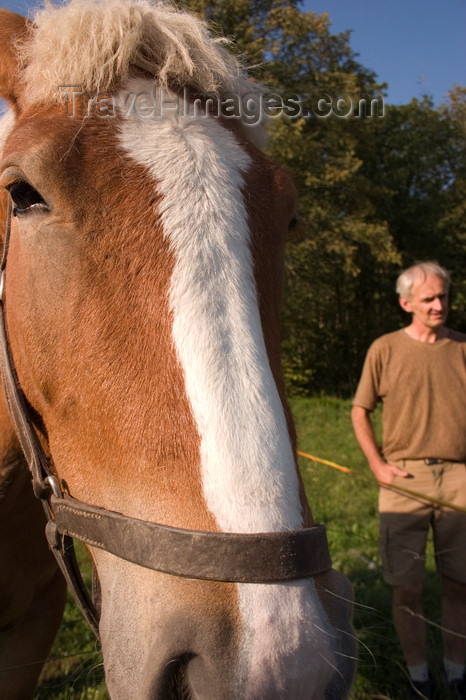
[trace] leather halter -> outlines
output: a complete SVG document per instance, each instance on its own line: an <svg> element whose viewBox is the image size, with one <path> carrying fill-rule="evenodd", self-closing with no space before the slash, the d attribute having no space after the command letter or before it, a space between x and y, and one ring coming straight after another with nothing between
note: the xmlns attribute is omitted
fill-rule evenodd
<svg viewBox="0 0 466 700"><path fill-rule="evenodd" d="M80 501L63 492L34 426L37 419L20 386L13 359L6 326L4 285L11 226L11 201L9 197L3 256L0 267L0 366L8 408L31 474L34 493L43 503L47 519L46 537L79 607L98 639L99 615L81 576L74 551L73 537L89 545L102 549L135 564L164 573L194 579L244 583L262 583L283 582L315 576L329 570L331 565L325 527L321 525L295 531L243 534L186 530L136 519Z"/></svg>

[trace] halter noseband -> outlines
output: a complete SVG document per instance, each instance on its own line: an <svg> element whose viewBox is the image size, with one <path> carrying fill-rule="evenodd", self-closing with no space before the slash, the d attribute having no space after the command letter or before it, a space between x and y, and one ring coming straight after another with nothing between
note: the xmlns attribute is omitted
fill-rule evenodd
<svg viewBox="0 0 466 700"><path fill-rule="evenodd" d="M194 579L244 583L275 583L316 576L329 570L331 565L325 527L321 525L294 531L244 534L200 531L181 529L136 519L77 500L62 491L34 427L34 413L20 386L12 355L7 332L5 312L5 274L11 227L11 201L8 197L8 210L2 261L0 267L0 368L9 411L31 474L34 493L43 504L47 520L46 531L47 539L77 604L98 639L99 615L80 573L75 554L73 537L92 547L97 547L135 564L164 573Z"/></svg>

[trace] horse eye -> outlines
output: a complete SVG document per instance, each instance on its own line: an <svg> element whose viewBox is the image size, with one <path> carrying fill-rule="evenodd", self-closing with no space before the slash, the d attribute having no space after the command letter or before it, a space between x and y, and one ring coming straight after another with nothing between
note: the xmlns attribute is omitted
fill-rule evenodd
<svg viewBox="0 0 466 700"><path fill-rule="evenodd" d="M40 194L28 182L22 181L18 181L9 186L8 189L13 202L13 215L22 215L27 213L34 209L43 209L48 210L49 208Z"/></svg>

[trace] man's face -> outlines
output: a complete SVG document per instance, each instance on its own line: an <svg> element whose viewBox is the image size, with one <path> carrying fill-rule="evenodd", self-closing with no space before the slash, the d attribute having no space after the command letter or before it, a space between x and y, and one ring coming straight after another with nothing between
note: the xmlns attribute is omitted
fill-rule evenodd
<svg viewBox="0 0 466 700"><path fill-rule="evenodd" d="M413 322L415 325L422 326L427 329L436 329L442 327L446 321L448 310L448 289L445 282L439 277L433 275L429 275L425 278L422 277L416 281L413 287L412 297L409 301L400 296L400 303L403 309L413 315Z"/></svg>

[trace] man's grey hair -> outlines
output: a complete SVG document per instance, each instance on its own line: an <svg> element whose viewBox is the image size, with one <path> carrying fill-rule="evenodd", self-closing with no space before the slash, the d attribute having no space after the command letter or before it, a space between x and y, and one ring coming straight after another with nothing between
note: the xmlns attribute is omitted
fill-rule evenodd
<svg viewBox="0 0 466 700"><path fill-rule="evenodd" d="M435 261L427 261L415 265L403 271L397 279L396 288L398 295L404 297L407 301L411 301L414 284L419 281L422 282L430 275L436 276L444 281L448 292L450 284L450 276L448 272Z"/></svg>

